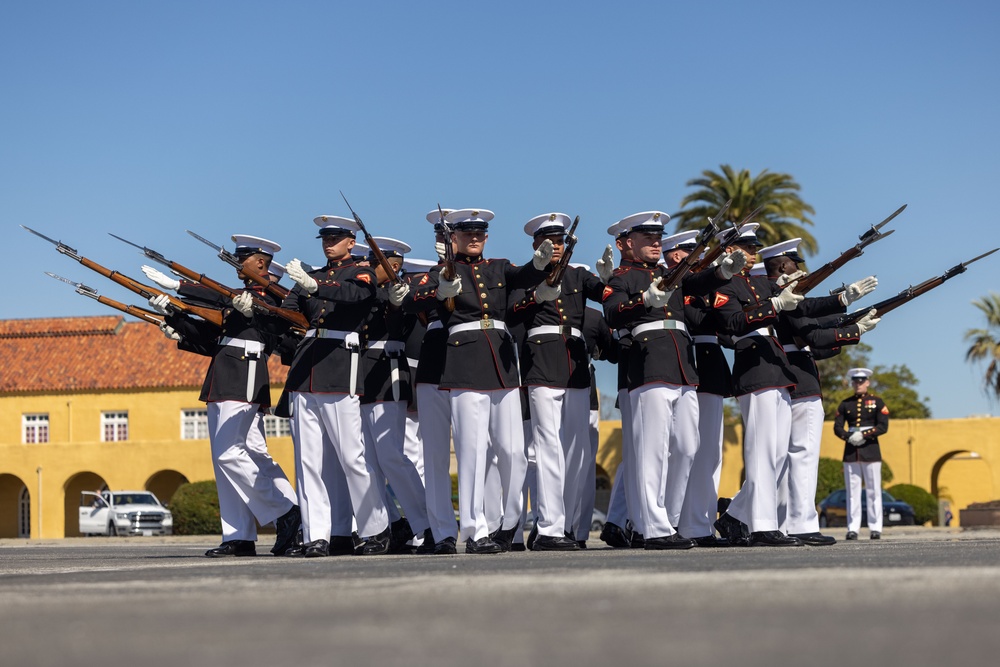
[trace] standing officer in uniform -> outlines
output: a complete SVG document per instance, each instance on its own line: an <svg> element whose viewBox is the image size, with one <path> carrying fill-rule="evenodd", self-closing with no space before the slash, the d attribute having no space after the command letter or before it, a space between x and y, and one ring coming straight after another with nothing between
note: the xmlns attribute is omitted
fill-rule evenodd
<svg viewBox="0 0 1000 667"><path fill-rule="evenodd" d="M147 277L166 289L176 290L181 296L220 308L224 314L221 330L207 323L173 311L164 295L150 299L151 306L165 316L165 324L173 329L179 338L178 348L212 356L199 399L207 403L209 434L219 499L223 538L222 545L206 552L207 557L255 556L256 520L263 526L274 521L278 535L272 553L282 555L293 543L300 524L300 517L291 486L281 469L267 453L261 412L271 405L267 360L277 341L271 317L253 312L251 293L274 306L276 301L247 277L243 293L230 300L196 283L175 280L150 267L142 267ZM265 274L280 245L259 237L234 235L235 255L242 263L241 273Z"/></svg>
<svg viewBox="0 0 1000 667"><path fill-rule="evenodd" d="M358 228L354 220L333 216L321 216L314 219L328 264L307 273L296 258L286 264L287 275L298 284L284 300L281 306L302 313L311 324L295 353L286 381L285 392L289 394L299 499L302 512L304 545L303 554L307 557L329 556L331 536L350 539L352 513L361 535L368 538L362 552L367 555L386 553L389 545L388 517L377 482L373 480L365 460L360 402L360 332L376 298L376 275L371 269L358 267L350 255ZM331 503L331 493L350 497L350 508L344 508L342 502ZM337 522L333 521L332 510L337 509Z"/></svg>
<svg viewBox="0 0 1000 667"><path fill-rule="evenodd" d="M855 368L847 372L856 395L846 399L839 405L834 425L834 433L846 442L843 459L845 486L848 490L847 501L848 525L847 540L856 540L861 522L861 497L862 477L867 491L867 513L871 540L880 539L883 524L881 470L881 456L878 437L886 433L889 425L889 409L881 398L868 392L872 370L865 368Z"/></svg>
<svg viewBox="0 0 1000 667"><path fill-rule="evenodd" d="M545 278L552 254L552 242L544 242L527 265L517 268L505 259L488 260L483 257L489 221L495 216L492 212L480 209L464 209L447 214L446 221L455 231L456 255L456 276L451 280L444 279L439 271L432 271L404 304L407 308L418 311L436 308L448 330L446 359L439 387L449 391L456 453L459 467L459 505L461 538L465 539L466 553L485 554L508 550L519 527L522 508L522 487L527 466L523 438L516 348L504 321L508 308L508 293L515 289L533 287ZM503 492L504 519L495 539L491 539L484 503L487 456L490 442L496 451ZM454 310L450 312L444 307L447 298L454 298Z"/></svg>
<svg viewBox="0 0 1000 667"><path fill-rule="evenodd" d="M692 456L697 447L698 432L697 375L693 348L684 317L685 297L707 294L721 286L743 266L742 258L727 258L716 268L686 276L677 288L664 290L657 285L667 271L660 262L664 224L670 218L665 212L653 211L629 215L621 224L628 233L626 240L635 260L615 273L605 293L604 310L610 326L630 329L632 341L629 357L628 380L632 414L632 437L637 469L645 549L686 549L695 546L693 541L679 536L671 523L667 507L668 452ZM677 481L686 485L687 478Z"/></svg>
<svg viewBox="0 0 1000 667"><path fill-rule="evenodd" d="M575 535L580 483L590 448L588 431L589 425L590 361L583 333L586 299L600 302L605 284L587 270L567 266L559 285L551 286L544 282L526 294L513 308L515 315L523 316L526 331L520 357L522 384L527 387L537 472L538 500L535 525L528 543L531 550L575 550L579 548ZM533 248L537 250L546 240L553 245L552 267L562 258L566 233L571 221L567 214L549 213L531 218L523 230L533 238Z"/></svg>

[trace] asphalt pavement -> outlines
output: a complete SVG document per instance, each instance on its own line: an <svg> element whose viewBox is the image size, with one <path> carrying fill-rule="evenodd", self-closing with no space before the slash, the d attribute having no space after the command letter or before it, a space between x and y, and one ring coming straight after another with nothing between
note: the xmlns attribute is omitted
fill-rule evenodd
<svg viewBox="0 0 1000 667"><path fill-rule="evenodd" d="M996 619L1000 606L1000 531L962 531L958 529L888 528L879 542L862 539L826 547L698 549L678 552L611 550L593 536L586 551L566 553L513 553L497 555L338 557L311 560L278 558L208 559L201 554L218 542L212 537L88 538L57 540L0 540L0 632L2 665L172 666L177 665L615 665L845 665L856 663L905 665L992 664L1000 650ZM844 529L827 530L841 540Z"/></svg>

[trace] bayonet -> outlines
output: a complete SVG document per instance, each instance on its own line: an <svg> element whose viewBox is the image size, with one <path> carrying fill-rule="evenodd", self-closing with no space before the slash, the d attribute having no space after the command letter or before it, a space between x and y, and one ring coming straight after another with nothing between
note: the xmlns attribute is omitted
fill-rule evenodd
<svg viewBox="0 0 1000 667"><path fill-rule="evenodd" d="M389 280L395 285L402 281L398 274L389 262L379 247L373 236L369 233L361 219L348 202L342 191L339 191L341 195L351 212L354 219L365 238L365 240L376 260L382 267Z"/></svg>
<svg viewBox="0 0 1000 667"><path fill-rule="evenodd" d="M134 316L144 321L158 326L163 323L163 316L149 310L135 306L121 303L99 294L96 289L78 282L73 281L58 275L51 272L45 272L46 275L75 287L75 291L79 294L95 300L103 304Z"/></svg>

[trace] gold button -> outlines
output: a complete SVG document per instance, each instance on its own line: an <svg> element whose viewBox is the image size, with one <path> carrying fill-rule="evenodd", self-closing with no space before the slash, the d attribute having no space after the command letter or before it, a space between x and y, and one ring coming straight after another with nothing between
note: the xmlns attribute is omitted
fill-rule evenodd
<svg viewBox="0 0 1000 667"><path fill-rule="evenodd" d="M324 323L324 318L319 318L317 322L321 324Z"/></svg>
<svg viewBox="0 0 1000 667"><path fill-rule="evenodd" d="M480 296L482 297L480 298L486 299L488 295L484 292L482 292Z"/></svg>
<svg viewBox="0 0 1000 667"><path fill-rule="evenodd" d="M481 288L483 288L486 286L482 283L480 283L477 285Z"/></svg>

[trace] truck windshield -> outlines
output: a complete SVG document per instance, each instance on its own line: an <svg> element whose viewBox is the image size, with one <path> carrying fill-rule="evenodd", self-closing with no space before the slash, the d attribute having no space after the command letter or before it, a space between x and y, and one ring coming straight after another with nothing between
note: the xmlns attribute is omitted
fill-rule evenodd
<svg viewBox="0 0 1000 667"><path fill-rule="evenodd" d="M150 494L146 493L136 493L124 494L114 493L114 505L139 504L158 504L154 497Z"/></svg>

